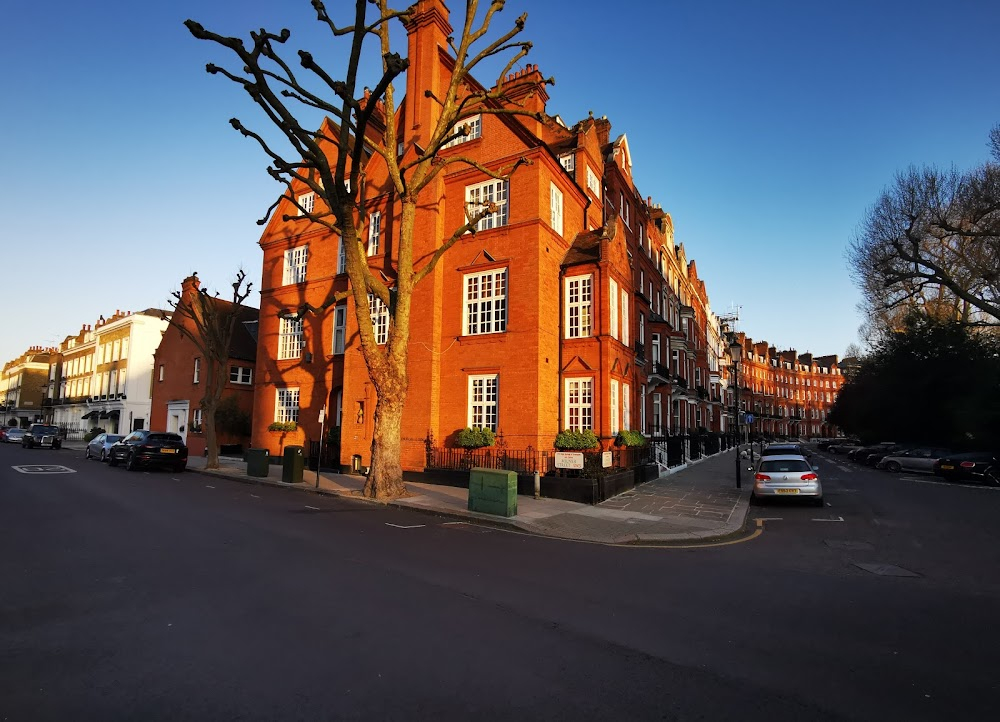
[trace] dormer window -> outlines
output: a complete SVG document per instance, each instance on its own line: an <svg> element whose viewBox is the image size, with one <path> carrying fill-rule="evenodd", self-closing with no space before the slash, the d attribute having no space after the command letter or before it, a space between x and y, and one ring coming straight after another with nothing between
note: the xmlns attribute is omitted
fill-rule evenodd
<svg viewBox="0 0 1000 722"><path fill-rule="evenodd" d="M575 169L575 155L572 153L566 153L559 157L560 165L568 172L572 174Z"/></svg>
<svg viewBox="0 0 1000 722"><path fill-rule="evenodd" d="M315 206L315 193L310 192L297 196L297 202L299 207L299 211L298 215L312 214Z"/></svg>
<svg viewBox="0 0 1000 722"><path fill-rule="evenodd" d="M442 148L449 148L481 137L482 133L482 124L480 115L476 115L459 121L452 130L452 134L457 133L464 127L467 131L465 135L459 135L453 138L442 146Z"/></svg>

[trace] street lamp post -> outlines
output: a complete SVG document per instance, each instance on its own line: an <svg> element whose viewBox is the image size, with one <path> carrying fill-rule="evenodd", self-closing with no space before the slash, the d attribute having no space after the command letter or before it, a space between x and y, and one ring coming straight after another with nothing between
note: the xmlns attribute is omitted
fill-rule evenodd
<svg viewBox="0 0 1000 722"><path fill-rule="evenodd" d="M733 377L735 389L734 407L734 414L736 445L736 488L740 490L741 484L742 462L740 452L740 418L739 381L739 372L742 355L742 345L734 338L729 347L733 365Z"/></svg>

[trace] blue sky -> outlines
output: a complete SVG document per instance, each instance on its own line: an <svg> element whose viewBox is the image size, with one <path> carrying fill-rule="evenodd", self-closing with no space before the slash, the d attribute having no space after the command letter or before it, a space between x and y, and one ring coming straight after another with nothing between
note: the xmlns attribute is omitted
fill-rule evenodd
<svg viewBox="0 0 1000 722"><path fill-rule="evenodd" d="M669 1L617 3L509 0L499 19L505 28L521 11L529 14L524 38L535 42L529 61L557 80L547 109L571 124L593 111L629 137L639 189L673 215L676 237L699 268L717 313L740 306L742 330L754 338L803 352L841 354L857 337L859 298L845 263L845 249L866 209L897 172L911 163L966 167L985 161L988 130L1000 120L1000 45L996 41L1000 4L992 2L855 1L820 3L787 1L694 3ZM281 188L266 175L264 154L227 125L234 114L252 128L267 128L248 98L226 81L204 73L205 62L228 60L217 49L191 37L181 23L189 16L218 32L246 35L253 28L292 29L293 40L340 67L306 0L181 0L148 3L114 0L88 4L55 0L49 3L14 3L4 12L8 34L0 48L5 111L0 115L2 228L0 278L7 311L0 315L0 363L34 345L53 344L116 309L162 308L183 277L196 270L209 287L225 289L241 266L260 287L259 218Z"/></svg>

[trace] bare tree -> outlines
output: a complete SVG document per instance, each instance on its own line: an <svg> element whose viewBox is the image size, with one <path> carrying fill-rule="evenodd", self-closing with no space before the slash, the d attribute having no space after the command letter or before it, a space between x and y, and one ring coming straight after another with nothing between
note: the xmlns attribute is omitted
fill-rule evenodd
<svg viewBox="0 0 1000 722"><path fill-rule="evenodd" d="M341 27L335 23L320 0L311 0L319 22L329 30L331 40L349 45L349 59L340 80L319 65L311 53L299 50L298 65L307 72L298 75L280 53L291 32L252 31L250 45L238 38L219 35L188 19L185 24L196 38L213 41L235 53L241 69L235 73L209 63L207 72L222 75L241 86L291 144L291 157L284 156L236 118L230 121L235 129L258 142L270 159L269 174L284 185L298 215L282 217L287 221L319 224L341 238L346 250L346 267L351 286L347 293L330 293L320 307L305 303L294 312L298 316L324 310L349 294L353 297L363 357L377 394L370 470L363 494L372 498L395 498L405 493L400 462L402 415L408 388L407 363L412 298L415 285L430 274L446 251L466 233L475 233L478 221L498 208L492 201L466 208L466 223L437 239L433 254L414 259L413 238L418 202L436 202L433 185L448 165L459 163L474 167L491 178L506 179L527 160L520 158L501 168L488 168L468 157L458 155L438 156L440 148L471 133L466 121L477 115L525 115L542 118L508 97L522 87L538 83L527 77L505 82L511 70L528 54L532 44L516 39L525 26L526 14L517 18L511 28L490 39L490 26L506 4L501 0L484 3L468 0L461 30L447 40L452 59L438 95L426 88L423 95L436 106L436 120L418 137L405 137L398 121L399 110L394 83L408 68L409 61L390 49L390 31L397 22L409 30L424 11L439 3L421 0L403 11L390 8L388 0L355 0L353 18ZM394 279L389 281L369 267L361 239L369 202L365 177L369 161L376 157L386 164L396 212L398 250ZM359 88L363 51L368 40L377 45L382 69L373 89ZM369 310L369 295L379 298L389 310L388 341L382 347L376 341ZM471 75L480 64L496 57L503 66L494 89L484 89ZM305 184L319 200L311 210L298 205L291 184ZM297 114L319 111L331 119L317 131L303 126ZM419 99L407 98L412 113Z"/></svg>
<svg viewBox="0 0 1000 722"><path fill-rule="evenodd" d="M245 281L246 273L241 269L232 285L233 291L231 301L224 300L202 288L196 273L186 280L181 290L173 292L173 299L169 302L174 311L172 323L182 336L190 340L201 353L204 361L202 372L204 394L199 403L203 413L202 421L207 450L206 468L213 469L219 468L219 447L216 430L216 414L228 375L228 364L233 335L238 324L242 321L247 309L242 305L251 293L252 283Z"/></svg>
<svg viewBox="0 0 1000 722"><path fill-rule="evenodd" d="M867 213L849 249L848 258L854 278L866 297L862 306L874 328L892 328L904 315L915 310L938 321L956 320L969 325L1000 326L1000 125L991 132L992 151L997 163L988 162L968 172L913 167L897 175L894 184L885 190Z"/></svg>

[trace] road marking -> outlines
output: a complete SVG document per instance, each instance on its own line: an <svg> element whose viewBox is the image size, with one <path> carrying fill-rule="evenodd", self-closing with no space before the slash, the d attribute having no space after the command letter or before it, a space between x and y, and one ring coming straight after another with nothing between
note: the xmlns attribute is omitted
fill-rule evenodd
<svg viewBox="0 0 1000 722"><path fill-rule="evenodd" d="M835 519L831 519L827 518L821 519L820 518L812 519L812 521L821 522L843 522L845 521L843 517L838 517Z"/></svg>
<svg viewBox="0 0 1000 722"><path fill-rule="evenodd" d="M767 517L758 517L757 520L762 522L767 521L776 521L783 520L783 518Z"/></svg>
<svg viewBox="0 0 1000 722"><path fill-rule="evenodd" d="M211 485L206 485L206 488L214 489L217 488Z"/></svg>
<svg viewBox="0 0 1000 722"><path fill-rule="evenodd" d="M973 484L957 482L945 482L922 479L908 479L903 476L903 480L912 481L916 483L928 484L955 487L979 489L990 491L1000 491L1000 487L994 487L974 485Z"/></svg>
<svg viewBox="0 0 1000 722"><path fill-rule="evenodd" d="M61 474L76 473L75 469L59 465L21 465L10 467L21 474Z"/></svg>
<svg viewBox="0 0 1000 722"><path fill-rule="evenodd" d="M261 498L260 496L252 494L250 494L251 497L256 498Z"/></svg>
<svg viewBox="0 0 1000 722"><path fill-rule="evenodd" d="M454 521L450 522L445 522L441 524L443 525L454 525L467 524L467 522L461 521Z"/></svg>
<svg viewBox="0 0 1000 722"><path fill-rule="evenodd" d="M426 526L422 524L416 525L399 525L391 523L386 523L386 525L392 527L400 529L410 529L421 528Z"/></svg>
<svg viewBox="0 0 1000 722"><path fill-rule="evenodd" d="M322 510L318 507L308 505L304 505L304 508L317 511Z"/></svg>

